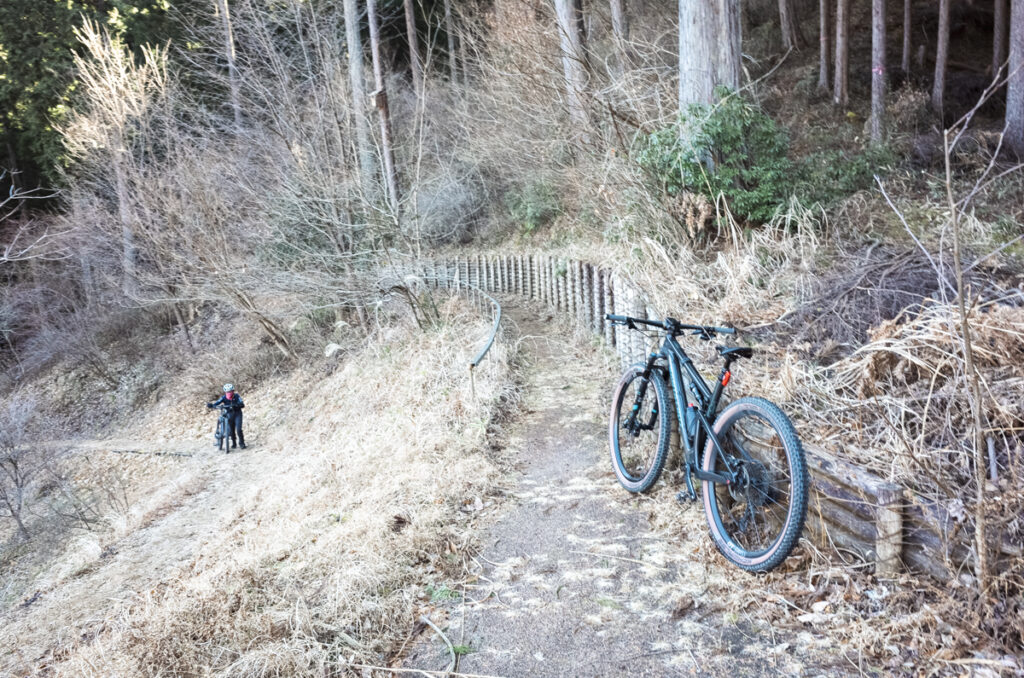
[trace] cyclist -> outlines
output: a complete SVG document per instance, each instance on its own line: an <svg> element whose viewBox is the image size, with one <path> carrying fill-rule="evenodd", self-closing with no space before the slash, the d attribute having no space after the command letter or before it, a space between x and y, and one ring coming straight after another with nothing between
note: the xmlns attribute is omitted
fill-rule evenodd
<svg viewBox="0 0 1024 678"><path fill-rule="evenodd" d="M235 390L233 384L228 383L223 386L224 393L218 400L206 404L208 408L224 407L227 411L228 423L228 432L231 442L231 449L236 448L236 432L237 434L237 443L242 449L246 449L242 427L243 421L242 410L245 406L241 397Z"/></svg>

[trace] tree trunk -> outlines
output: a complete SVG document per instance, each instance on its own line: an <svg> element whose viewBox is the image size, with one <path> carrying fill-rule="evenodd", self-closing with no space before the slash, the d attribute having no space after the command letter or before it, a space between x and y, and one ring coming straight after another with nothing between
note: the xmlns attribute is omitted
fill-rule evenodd
<svg viewBox="0 0 1024 678"><path fill-rule="evenodd" d="M941 116L943 112L946 68L948 56L950 33L950 6L951 0L940 0L939 11L939 23L937 41L935 70L931 100L931 107Z"/></svg>
<svg viewBox="0 0 1024 678"><path fill-rule="evenodd" d="M885 100L887 87L886 66L886 0L873 0L872 7L872 76L871 99L871 141L877 144L883 142L885 135Z"/></svg>
<svg viewBox="0 0 1024 678"><path fill-rule="evenodd" d="M629 40L629 25L625 10L625 0L610 0L612 28L613 35L616 41L622 44Z"/></svg>
<svg viewBox="0 0 1024 678"><path fill-rule="evenodd" d="M1007 88L1007 97L1005 141L1010 149L1016 154L1019 159L1024 160L1024 0L1013 0L1011 12L1009 46L1009 64L1008 69L1010 76Z"/></svg>
<svg viewBox="0 0 1024 678"><path fill-rule="evenodd" d="M627 16L625 10L625 0L611 0L610 2L612 29L613 37L616 45L620 61L618 71L621 76L630 60L631 52L629 46L629 36L630 28Z"/></svg>
<svg viewBox="0 0 1024 678"><path fill-rule="evenodd" d="M118 212L122 235L122 293L131 300L137 297L137 271L136 266L137 252L133 230L130 205L130 198L124 174L123 164L126 153L123 149L120 138L117 134L115 153L113 159L113 171L118 204Z"/></svg>
<svg viewBox="0 0 1024 678"><path fill-rule="evenodd" d="M229 11L228 0L216 0L218 9L222 20L225 56L228 67L230 94L236 133L241 127L240 87L238 71L236 65L235 48L232 28Z"/></svg>
<svg viewBox="0 0 1024 678"><path fill-rule="evenodd" d="M418 47L418 41L414 9L413 0L404 0L404 6L411 68L415 93L418 101L422 101L423 91L423 69Z"/></svg>
<svg viewBox="0 0 1024 678"><path fill-rule="evenodd" d="M380 41L378 20L376 12L375 0L367 0L367 6L371 45L371 54L376 90L373 95L374 104L379 113L381 140L381 147L388 201L393 213L394 218L398 219L399 193L397 175L394 159L390 120L383 70L383 64L380 52Z"/></svg>
<svg viewBox="0 0 1024 678"><path fill-rule="evenodd" d="M457 63L456 56L456 41L454 25L451 9L451 0L444 0L443 5L445 25L445 29L447 36L448 55L449 59L450 77L450 82L454 84L458 81Z"/></svg>
<svg viewBox="0 0 1024 678"><path fill-rule="evenodd" d="M679 29L679 111L684 111L692 104L714 104L716 87L722 86L732 89L738 89L741 75L741 34L739 0L710 0L699 2L688 0L678 0Z"/></svg>
<svg viewBox="0 0 1024 678"><path fill-rule="evenodd" d="M910 64L912 48L912 0L904 0L903 25L903 36L901 66L905 78L910 72Z"/></svg>
<svg viewBox="0 0 1024 678"><path fill-rule="evenodd" d="M850 0L837 0L836 22L835 71L833 85L833 99L835 104L843 107L847 106L849 98L848 85L848 66L849 46L848 41Z"/></svg>
<svg viewBox="0 0 1024 678"><path fill-rule="evenodd" d="M349 76L352 93L352 107L356 130L357 153L359 160L361 186L366 200L372 202L376 194L373 179L376 175L376 166L366 110L366 95L363 70L364 54L360 29L360 19L356 0L343 0L344 7Z"/></svg>
<svg viewBox="0 0 1024 678"><path fill-rule="evenodd" d="M575 2L574 0L555 0L556 15L560 40L561 56L568 101L569 115L574 130L574 136L579 133L586 140L589 123L585 102L586 75Z"/></svg>
<svg viewBox="0 0 1024 678"><path fill-rule="evenodd" d="M994 0L993 54L992 73L994 78L1007 59L1007 44L1006 40L1007 32L1007 0Z"/></svg>
<svg viewBox="0 0 1024 678"><path fill-rule="evenodd" d="M819 28L820 51L819 56L819 78L817 87L820 92L828 92L830 88L829 73L830 65L831 43L831 12L832 0L819 0L820 17Z"/></svg>
<svg viewBox="0 0 1024 678"><path fill-rule="evenodd" d="M804 41L799 29L795 14L795 10L792 4L792 0L778 0L780 23L783 45L786 50L794 49L798 49L803 45Z"/></svg>

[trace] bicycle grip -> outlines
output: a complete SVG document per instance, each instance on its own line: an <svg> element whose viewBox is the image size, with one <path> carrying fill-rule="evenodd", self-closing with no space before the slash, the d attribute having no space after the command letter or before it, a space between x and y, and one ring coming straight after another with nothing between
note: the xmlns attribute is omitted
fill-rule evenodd
<svg viewBox="0 0 1024 678"><path fill-rule="evenodd" d="M606 314L605 316L606 320L613 322L625 323L627 320L626 316L615 315L611 314Z"/></svg>

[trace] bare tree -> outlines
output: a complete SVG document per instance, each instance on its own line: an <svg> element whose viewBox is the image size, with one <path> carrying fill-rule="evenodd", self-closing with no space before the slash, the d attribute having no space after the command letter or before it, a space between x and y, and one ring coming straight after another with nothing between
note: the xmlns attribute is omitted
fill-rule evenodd
<svg viewBox="0 0 1024 678"><path fill-rule="evenodd" d="M9 404L0 410L0 510L4 516L14 521L19 535L26 540L32 537L25 522L27 509L32 500L46 471L57 455L59 447L44 445L32 439L32 428L36 410L36 402L29 398L12 398Z"/></svg>
<svg viewBox="0 0 1024 678"><path fill-rule="evenodd" d="M873 0L872 7L872 75L871 104L871 139L873 143L881 143L885 136L885 125L887 81L886 66L886 0Z"/></svg>
<svg viewBox="0 0 1024 678"><path fill-rule="evenodd" d="M372 199L375 193L373 189L376 166L366 111L366 95L363 70L364 54L360 28L360 18L356 0L343 0L345 17L346 40L348 53L348 68L352 100L352 112L356 129L357 154L359 158L360 178L364 193L367 199Z"/></svg>
<svg viewBox="0 0 1024 678"><path fill-rule="evenodd" d="M578 16L574 0L555 0L556 16L560 40L560 48L570 121L573 128L573 136L579 135L586 141L589 122L586 105L587 75L584 58Z"/></svg>
<svg viewBox="0 0 1024 678"><path fill-rule="evenodd" d="M128 175L135 161L128 142L139 137L138 132L153 104L165 94L168 82L166 52L158 49L146 49L141 63L137 62L117 39L91 22L85 22L78 34L86 53L74 55L80 84L82 121L89 120L73 133L65 136L69 152L78 158L92 157L105 166L105 172L94 175L95 180L110 184L105 188L116 197L122 254L122 290L129 299L137 296L138 254L135 238L136 215L134 208L135 197L129 184Z"/></svg>
<svg viewBox="0 0 1024 678"><path fill-rule="evenodd" d="M1007 0L994 0L993 12L994 16L993 29L993 50L992 71L994 78L1007 59Z"/></svg>
<svg viewBox="0 0 1024 678"><path fill-rule="evenodd" d="M235 44L230 15L228 0L216 0L216 8L221 17L224 45L224 52L228 67L231 102L236 132L241 129L241 109L239 95L239 83L236 63Z"/></svg>
<svg viewBox="0 0 1024 678"><path fill-rule="evenodd" d="M820 92L828 92L830 88L829 72L830 68L831 44L831 12L832 0L819 0L819 77L817 87Z"/></svg>
<svg viewBox="0 0 1024 678"><path fill-rule="evenodd" d="M836 20L835 25L836 30L835 59L835 71L833 83L833 100L836 105L845 107L849 102L848 79L849 49L849 22L850 0L837 0Z"/></svg>
<svg viewBox="0 0 1024 678"><path fill-rule="evenodd" d="M1024 159L1024 0L1013 0L1010 23L1009 58L1005 126L1005 140L1009 148L1019 158Z"/></svg>
<svg viewBox="0 0 1024 678"><path fill-rule="evenodd" d="M714 101L715 89L720 86L735 89L739 87L741 75L741 48L742 34L740 22L740 8L738 0L709 0L705 2L693 2L689 0L678 0L679 31L679 110L685 110L692 103L710 104Z"/></svg>
<svg viewBox="0 0 1024 678"><path fill-rule="evenodd" d="M393 213L397 218L399 203L399 193L397 173L394 158L389 109L385 84L382 57L380 51L380 42L378 18L376 12L376 0L367 0L367 5L372 59L376 90L372 95L375 106L379 113L381 137L381 152L383 156L384 171L389 203Z"/></svg>
<svg viewBox="0 0 1024 678"><path fill-rule="evenodd" d="M792 0L778 0L780 22L780 26L783 42L784 49L799 49L805 42L800 30Z"/></svg>
<svg viewBox="0 0 1024 678"><path fill-rule="evenodd" d="M946 69L948 60L950 33L950 8L951 0L939 0L939 21L936 52L936 58L931 103L932 109L941 115L943 111Z"/></svg>
<svg viewBox="0 0 1024 678"><path fill-rule="evenodd" d="M415 9L413 5L413 0L404 0L404 8L406 23L407 35L410 57L410 62L415 92L418 100L422 101L423 93L423 68L421 58L419 51L417 31L415 16Z"/></svg>
<svg viewBox="0 0 1024 678"><path fill-rule="evenodd" d="M910 64L912 48L912 0L904 0L902 34L902 48L901 67L905 76L910 73Z"/></svg>

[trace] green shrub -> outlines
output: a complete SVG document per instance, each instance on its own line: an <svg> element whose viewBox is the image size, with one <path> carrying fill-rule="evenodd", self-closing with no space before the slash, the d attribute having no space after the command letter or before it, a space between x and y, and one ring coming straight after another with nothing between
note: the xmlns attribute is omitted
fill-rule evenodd
<svg viewBox="0 0 1024 678"><path fill-rule="evenodd" d="M715 201L723 194L735 216L754 222L765 222L794 194L805 205L816 203L827 205L856 192L870 188L875 174L883 174L896 161L893 152L888 147L869 147L862 151L822 150L795 162L788 157L789 145L787 133L754 103L736 94L718 91L723 100L715 108L695 104L677 123L648 135L637 156L638 162L666 193L675 196L681 192L700 193Z"/></svg>
<svg viewBox="0 0 1024 678"><path fill-rule="evenodd" d="M539 179L526 184L519 190L510 191L506 196L505 202L512 220L520 224L525 231L529 233L548 223L556 217L562 209L554 188L549 184Z"/></svg>
<svg viewBox="0 0 1024 678"><path fill-rule="evenodd" d="M827 150L814 153L804 158L800 168L800 183L797 193L803 203L816 203L827 205L859 191L872 188L875 174L883 175L896 160L890 148L873 146L859 152L851 152L840 150Z"/></svg>
<svg viewBox="0 0 1024 678"><path fill-rule="evenodd" d="M794 165L788 158L788 138L784 130L755 104L737 95L720 90L723 100L716 106L692 105L676 124L650 134L638 155L638 162L669 195L676 195L681 191L701 193L713 200L724 194L734 214L747 220L763 222L771 218L777 206L787 200L794 190L796 175Z"/></svg>

